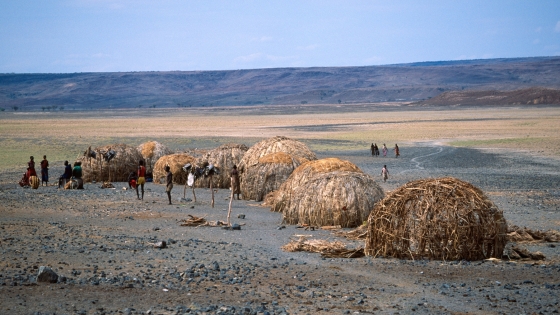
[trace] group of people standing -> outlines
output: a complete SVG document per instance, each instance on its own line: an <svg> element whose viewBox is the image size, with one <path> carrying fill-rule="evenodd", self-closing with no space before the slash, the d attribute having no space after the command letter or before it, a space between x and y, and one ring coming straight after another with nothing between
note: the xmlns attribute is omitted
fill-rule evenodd
<svg viewBox="0 0 560 315"><path fill-rule="evenodd" d="M73 169L67 160L64 162L65 168L64 173L59 177L58 188L62 187L72 179L76 180L78 189L83 189L81 162L75 162ZM35 167L34 156L30 156L30 160L27 164L27 169L18 184L22 187L29 187L38 188L39 184L39 179ZM40 164L41 170L41 176L40 185L48 186L49 178L49 163L45 154Z"/></svg>
<svg viewBox="0 0 560 315"><path fill-rule="evenodd" d="M370 149L372 156L376 156L376 157L380 155L380 151L376 143L372 143ZM393 149L395 152L395 156L397 159L400 155L399 147L396 143L395 146ZM382 147L382 153L385 158L388 152L388 149L385 143L384 143Z"/></svg>

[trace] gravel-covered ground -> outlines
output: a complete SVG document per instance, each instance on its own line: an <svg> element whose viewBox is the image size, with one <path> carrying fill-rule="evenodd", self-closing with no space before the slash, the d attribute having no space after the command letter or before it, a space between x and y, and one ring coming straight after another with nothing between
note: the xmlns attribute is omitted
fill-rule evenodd
<svg viewBox="0 0 560 315"><path fill-rule="evenodd" d="M210 191L197 189L197 202L178 202L184 189L176 185L173 191L174 205L167 205L164 187L148 183L144 202L136 200L135 192L121 189L125 183L115 183L117 189L101 189L98 184L87 184L84 190L58 190L56 186L42 187L36 190L20 188L17 184L23 170L0 173L0 314L358 314L546 314L560 312L560 251L555 243L532 244L529 249L542 251L548 259L541 261L500 262L482 261L409 261L383 258L325 259L318 254L283 252L280 248L295 235L304 234L323 239L338 239L329 231L304 231L293 226L282 228L281 215L250 201L233 201L232 222L242 224L241 230L226 230L215 227L183 227L178 223L189 214L212 220L226 220L229 190L217 190L215 208L210 207ZM389 181L380 184L386 192L411 180L428 177L453 176L468 181L484 190L505 214L508 223L543 230L560 228L560 161L532 156L528 154L447 147L432 143L400 144L402 157L372 158L365 147L363 151L318 152L320 157L335 156L352 161L366 172L380 178L381 167L386 163L390 173ZM36 278L40 266L49 266L60 276L57 283L37 283ZM162 249L154 248L151 244L165 239L169 247ZM56 166L51 168L51 178L56 178L63 168ZM359 242L341 240L352 246L362 246ZM238 214L245 214L245 219L237 219Z"/></svg>

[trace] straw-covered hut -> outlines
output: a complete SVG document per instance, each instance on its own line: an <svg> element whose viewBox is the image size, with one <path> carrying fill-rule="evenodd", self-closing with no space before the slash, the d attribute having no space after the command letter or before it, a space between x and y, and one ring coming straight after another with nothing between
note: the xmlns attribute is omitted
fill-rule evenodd
<svg viewBox="0 0 560 315"><path fill-rule="evenodd" d="M469 260L478 260L492 257L501 258L506 241L507 225L502 213L480 189L466 182L451 177L427 179L410 182L393 191L374 207L368 219L368 231L364 252L369 256L385 256L406 259Z"/></svg>
<svg viewBox="0 0 560 315"><path fill-rule="evenodd" d="M188 173L184 172L182 168L185 164L190 163L194 165L196 163L196 159L188 154L182 153L176 153L178 154L165 155L158 159L154 166L153 177L153 182L159 184L165 184L166 178L165 166L169 165L171 173L173 174L173 183L184 185L187 181Z"/></svg>
<svg viewBox="0 0 560 315"><path fill-rule="evenodd" d="M372 176L364 173L356 166L350 162L334 158L313 161L309 161L299 166L274 194L271 211L283 212L283 221L287 224L306 224L314 226L328 226L339 225L345 228L357 227L367 220L369 214L375 203L382 199L384 195L383 191Z"/></svg>
<svg viewBox="0 0 560 315"><path fill-rule="evenodd" d="M255 192L244 191L242 187L251 187L243 184L246 181L255 182L247 176L253 176L254 172L248 169L259 164L259 159L263 158L264 156L279 152L285 153L289 155L300 164L310 160L317 160L316 155L302 142L281 136L277 136L263 140L253 145L245 154L238 166L238 168L240 175L241 188L244 199L250 199L246 196L258 194Z"/></svg>
<svg viewBox="0 0 560 315"><path fill-rule="evenodd" d="M107 181L126 182L130 173L137 170L138 162L143 159L141 155L134 147L124 144L113 144L94 148L89 147L77 160L81 162L82 170L82 178L84 182L90 182L95 181L100 182ZM107 157L114 152L114 156L107 161Z"/></svg>
<svg viewBox="0 0 560 315"><path fill-rule="evenodd" d="M268 193L278 189L289 177L292 173L300 164L299 160L284 152L276 152L259 158L258 163L246 169L244 176L244 180L241 183L240 187L244 199L262 201Z"/></svg>
<svg viewBox="0 0 560 315"><path fill-rule="evenodd" d="M234 165L238 165L241 160L248 149L247 145L230 143L222 145L219 147L208 151L199 158L197 160L197 166L200 167L207 164L211 164L219 169L219 174L211 177L213 182L212 185L213 188L230 188L231 182L229 174ZM195 187L199 187L206 188L210 187L210 177L200 177L195 182Z"/></svg>
<svg viewBox="0 0 560 315"><path fill-rule="evenodd" d="M137 148L138 152L140 153L146 162L147 172L153 172L153 167L157 160L161 157L167 155L173 154L174 152L166 146L159 142L155 141L149 141L139 145Z"/></svg>
<svg viewBox="0 0 560 315"><path fill-rule="evenodd" d="M266 139L259 142L250 147L238 165L239 172L243 173L247 167L257 164L260 158L271 153L282 152L289 154L303 163L305 161L317 159L316 155L302 142L282 136L278 136Z"/></svg>

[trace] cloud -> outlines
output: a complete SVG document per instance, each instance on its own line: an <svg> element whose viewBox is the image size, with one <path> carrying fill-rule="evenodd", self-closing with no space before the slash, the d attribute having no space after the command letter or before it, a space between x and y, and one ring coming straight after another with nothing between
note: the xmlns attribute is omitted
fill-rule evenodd
<svg viewBox="0 0 560 315"><path fill-rule="evenodd" d="M251 41L256 42L269 42L273 40L273 37L269 36L263 36L256 38L252 38Z"/></svg>
<svg viewBox="0 0 560 315"><path fill-rule="evenodd" d="M556 24L554 31L560 33L560 22L559 20Z"/></svg>
<svg viewBox="0 0 560 315"><path fill-rule="evenodd" d="M243 63L252 62L257 60L262 59L263 55L262 53L256 53L252 54L243 56L236 57L234 60L235 62L239 62Z"/></svg>
<svg viewBox="0 0 560 315"><path fill-rule="evenodd" d="M301 46L296 47L297 50L306 50L304 51L314 50L319 46L315 44L311 44L313 45Z"/></svg>
<svg viewBox="0 0 560 315"><path fill-rule="evenodd" d="M378 56L372 56L368 58L367 58L364 60L365 64L378 64L382 62L383 58Z"/></svg>

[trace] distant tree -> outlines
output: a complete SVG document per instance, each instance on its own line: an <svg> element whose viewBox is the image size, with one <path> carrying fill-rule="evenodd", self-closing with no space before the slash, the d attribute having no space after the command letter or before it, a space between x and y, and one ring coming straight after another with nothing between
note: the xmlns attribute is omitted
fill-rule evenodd
<svg viewBox="0 0 560 315"><path fill-rule="evenodd" d="M138 105L138 108L140 108L144 105Z"/></svg>
<svg viewBox="0 0 560 315"><path fill-rule="evenodd" d="M307 104L309 102L305 101L301 101L301 104Z"/></svg>
<svg viewBox="0 0 560 315"><path fill-rule="evenodd" d="M57 111L56 110L58 107L59 106L53 105L52 107L53 111Z"/></svg>
<svg viewBox="0 0 560 315"><path fill-rule="evenodd" d="M43 112L45 111L46 107L44 106L41 107L41 108Z"/></svg>
<svg viewBox="0 0 560 315"><path fill-rule="evenodd" d="M16 111L20 108L17 106L12 106L12 108L15 112Z"/></svg>
<svg viewBox="0 0 560 315"><path fill-rule="evenodd" d="M338 103L341 104L341 100L339 98Z"/></svg>
<svg viewBox="0 0 560 315"><path fill-rule="evenodd" d="M1 113L2 112L5 111L5 108L0 108Z"/></svg>
<svg viewBox="0 0 560 315"><path fill-rule="evenodd" d="M64 106L60 106L59 109L61 111L65 110L64 109Z"/></svg>

